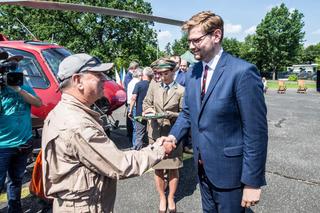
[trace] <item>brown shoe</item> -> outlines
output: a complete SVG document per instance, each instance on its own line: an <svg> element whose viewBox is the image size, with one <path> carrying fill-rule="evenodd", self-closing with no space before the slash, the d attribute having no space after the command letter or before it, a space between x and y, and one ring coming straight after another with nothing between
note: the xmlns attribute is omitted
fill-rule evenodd
<svg viewBox="0 0 320 213"><path fill-rule="evenodd" d="M176 208L172 209L168 209L169 213L176 213Z"/></svg>

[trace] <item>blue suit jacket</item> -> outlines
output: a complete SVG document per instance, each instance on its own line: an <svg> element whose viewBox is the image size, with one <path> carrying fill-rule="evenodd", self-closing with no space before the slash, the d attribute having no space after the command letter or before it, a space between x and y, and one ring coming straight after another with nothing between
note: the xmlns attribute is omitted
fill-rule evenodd
<svg viewBox="0 0 320 213"><path fill-rule="evenodd" d="M200 98L201 76L203 71L202 62L195 64L192 71L187 73L186 78L186 85L183 109L178 118L170 133L175 136L178 142L186 134L189 127L191 127L192 138L194 153L194 158L196 166L200 155L204 163L204 168L207 176L211 182L217 187L225 189L239 187L243 184L258 187L266 184L265 177L265 167L267 151L268 132L266 114L267 112L263 92L263 87L259 73L255 66L243 60L236 58L225 52L223 52L214 72L207 91L201 104Z"/></svg>
<svg viewBox="0 0 320 213"><path fill-rule="evenodd" d="M178 70L177 76L175 80L177 83L184 87L185 85L185 77L186 73L181 70Z"/></svg>

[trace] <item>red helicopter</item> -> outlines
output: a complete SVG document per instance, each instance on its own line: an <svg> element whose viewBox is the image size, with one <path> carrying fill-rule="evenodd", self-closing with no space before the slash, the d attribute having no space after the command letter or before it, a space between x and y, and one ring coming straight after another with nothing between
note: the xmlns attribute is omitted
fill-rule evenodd
<svg viewBox="0 0 320 213"><path fill-rule="evenodd" d="M33 88L38 96L42 99L43 105L39 108L32 107L32 123L34 129L41 128L44 120L49 112L52 110L61 98L61 92L57 91L58 87L58 82L56 76L60 62L66 57L72 54L70 51L63 47L57 45L39 41L9 41L4 35L0 34L0 52L6 52L10 55L20 55L24 57L19 63L18 69L24 74L24 82ZM119 122L113 119L111 115L114 110L122 106L126 101L126 94L123 88L110 78L105 82L104 89L104 97L99 100L94 104L93 109L101 113L105 129L107 133L110 131L110 127L117 127Z"/></svg>

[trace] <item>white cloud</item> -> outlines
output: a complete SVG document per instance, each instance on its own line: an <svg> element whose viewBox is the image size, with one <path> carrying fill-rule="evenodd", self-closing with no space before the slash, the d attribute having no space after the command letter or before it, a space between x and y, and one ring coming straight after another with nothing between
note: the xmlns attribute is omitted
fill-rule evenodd
<svg viewBox="0 0 320 213"><path fill-rule="evenodd" d="M225 24L225 32L227 33L234 34L232 33L237 33L241 32L242 28L243 27L239 24L235 24L227 23L229 24Z"/></svg>
<svg viewBox="0 0 320 213"><path fill-rule="evenodd" d="M158 34L158 38L159 42L167 42L171 41L172 37L172 36L171 32L167 31L160 31Z"/></svg>
<svg viewBox="0 0 320 213"><path fill-rule="evenodd" d="M172 45L173 36L171 32L167 30L165 31L159 31L158 34L158 42L159 48L160 50L164 50L166 45L169 41Z"/></svg>
<svg viewBox="0 0 320 213"><path fill-rule="evenodd" d="M256 27L258 26L254 25L249 28L245 30L245 34L255 34L256 30Z"/></svg>
<svg viewBox="0 0 320 213"><path fill-rule="evenodd" d="M320 29L315 30L317 31L312 32L312 34L316 35L320 35Z"/></svg>

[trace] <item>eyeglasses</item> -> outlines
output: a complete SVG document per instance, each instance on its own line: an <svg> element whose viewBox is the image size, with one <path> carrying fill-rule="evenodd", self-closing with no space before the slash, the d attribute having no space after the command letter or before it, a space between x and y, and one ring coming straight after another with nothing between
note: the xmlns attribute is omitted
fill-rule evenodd
<svg viewBox="0 0 320 213"><path fill-rule="evenodd" d="M189 44L193 43L193 45L198 46L196 45L200 45L204 38L208 35L215 31L216 30L211 30L213 31L207 32L207 33L203 35L198 38L192 39L188 39L188 44L191 45Z"/></svg>

